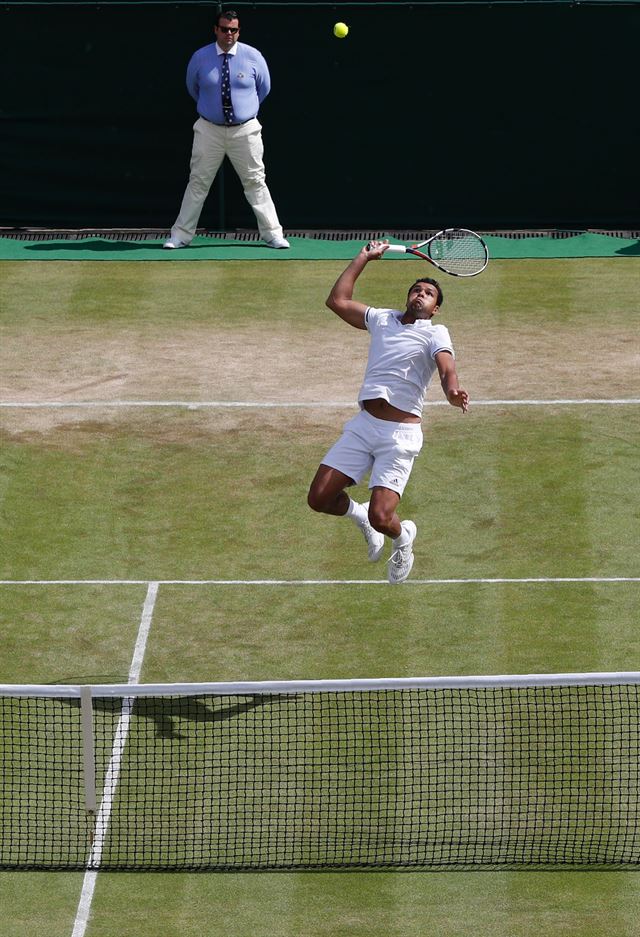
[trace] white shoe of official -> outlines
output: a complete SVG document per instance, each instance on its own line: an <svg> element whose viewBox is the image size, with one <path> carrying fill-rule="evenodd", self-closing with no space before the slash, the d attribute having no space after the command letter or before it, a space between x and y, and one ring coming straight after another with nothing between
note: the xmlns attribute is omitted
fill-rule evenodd
<svg viewBox="0 0 640 937"><path fill-rule="evenodd" d="M163 247L166 249L177 249L182 248L188 246L187 242L185 242L177 238L171 237L165 241Z"/></svg>
<svg viewBox="0 0 640 937"><path fill-rule="evenodd" d="M392 584L397 584L401 583L407 579L410 573L414 562L413 545L417 532L416 524L412 520L402 521L402 529L409 534L410 538L405 545L395 548L388 562L388 581Z"/></svg>
<svg viewBox="0 0 640 937"><path fill-rule="evenodd" d="M269 240L264 243L269 247L275 249L285 249L290 248L290 244L288 240L281 236L277 236Z"/></svg>
<svg viewBox="0 0 640 937"><path fill-rule="evenodd" d="M383 552L385 539L383 534L373 528L367 519L360 528L364 536L368 546L368 558L370 562L375 562L379 560ZM369 508L369 502L363 505L367 513Z"/></svg>

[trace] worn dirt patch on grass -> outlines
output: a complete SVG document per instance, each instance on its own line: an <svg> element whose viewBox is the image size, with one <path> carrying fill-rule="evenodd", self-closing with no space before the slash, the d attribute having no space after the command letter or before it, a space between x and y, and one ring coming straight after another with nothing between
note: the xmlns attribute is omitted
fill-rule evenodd
<svg viewBox="0 0 640 937"><path fill-rule="evenodd" d="M127 264L5 265L1 268L4 334L0 348L0 400L13 402L152 401L355 402L368 354L368 334L342 324L324 305L327 291L343 264L295 264L283 265L203 265L187 273L182 269ZM447 281L440 320L451 329L461 380L473 399L621 397L640 396L640 343L637 326L637 267L614 260L596 260L586 263L561 261L492 263L484 276L471 281ZM421 265L389 264L370 265L357 285L356 298L375 304L402 302L408 275L425 275ZM430 399L443 399L437 382L430 390Z"/></svg>
<svg viewBox="0 0 640 937"><path fill-rule="evenodd" d="M162 447L210 447L217 450L237 448L239 439L255 439L251 455L258 455L261 448L267 449L271 441L294 437L302 438L310 450L325 445L335 437L350 412L348 407L324 413L317 409L288 411L276 410L241 410L204 408L191 410L141 409L118 409L107 407L89 411L55 408L19 410L8 410L4 413L1 438L7 444L35 445L40 449L52 449L71 453L98 446L101 441L111 443L122 439L129 445L132 438L146 445Z"/></svg>
<svg viewBox="0 0 640 937"><path fill-rule="evenodd" d="M326 320L315 331L298 334L295 329L239 328L192 326L146 332L96 328L30 338L27 349L17 340L5 342L2 399L12 402L146 400L289 402L355 401L365 367L368 350L368 335L340 323ZM495 399L632 396L640 393L640 344L636 331L557 327L551 335L533 325L506 330L496 325L457 324L453 332L461 381L474 399ZM442 398L436 381L430 392L430 399Z"/></svg>

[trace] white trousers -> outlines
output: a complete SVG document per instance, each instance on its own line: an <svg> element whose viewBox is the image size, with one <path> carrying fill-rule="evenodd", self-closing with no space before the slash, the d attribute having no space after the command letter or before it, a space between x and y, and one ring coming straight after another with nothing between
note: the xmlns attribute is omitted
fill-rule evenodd
<svg viewBox="0 0 640 937"><path fill-rule="evenodd" d="M190 176L178 217L171 230L171 236L188 244L194 236L203 206L217 172L225 156L228 156L241 181L245 196L256 217L259 233L262 239L268 241L283 234L275 207L265 181L264 150L261 132L262 127L257 118L237 127L217 126L200 117L194 125L194 138L190 168Z"/></svg>

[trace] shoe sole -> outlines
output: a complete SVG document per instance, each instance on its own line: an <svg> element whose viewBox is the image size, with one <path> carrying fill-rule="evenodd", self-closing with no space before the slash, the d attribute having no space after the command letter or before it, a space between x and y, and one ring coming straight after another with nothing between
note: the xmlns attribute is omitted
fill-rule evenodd
<svg viewBox="0 0 640 937"><path fill-rule="evenodd" d="M382 556L384 549L385 544L384 541L384 535L379 535L382 537L382 541L379 547L376 551L374 555L371 555L371 552L368 552L368 558L369 562L378 562ZM362 505L368 512L370 501ZM374 530L374 533L380 533L378 532Z"/></svg>
<svg viewBox="0 0 640 937"><path fill-rule="evenodd" d="M369 551L368 556L369 562L378 562L381 558L384 551L384 538L382 543L373 555Z"/></svg>

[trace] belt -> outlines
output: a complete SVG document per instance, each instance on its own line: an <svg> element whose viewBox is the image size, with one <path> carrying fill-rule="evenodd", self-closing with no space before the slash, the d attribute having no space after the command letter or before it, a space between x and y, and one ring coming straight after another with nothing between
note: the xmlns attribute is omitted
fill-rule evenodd
<svg viewBox="0 0 640 937"><path fill-rule="evenodd" d="M245 121L236 123L230 124L223 123L221 124L211 121L207 118L202 115L198 115L203 119L208 122L216 126L223 127L235 127L242 126L255 118L251 118Z"/></svg>

